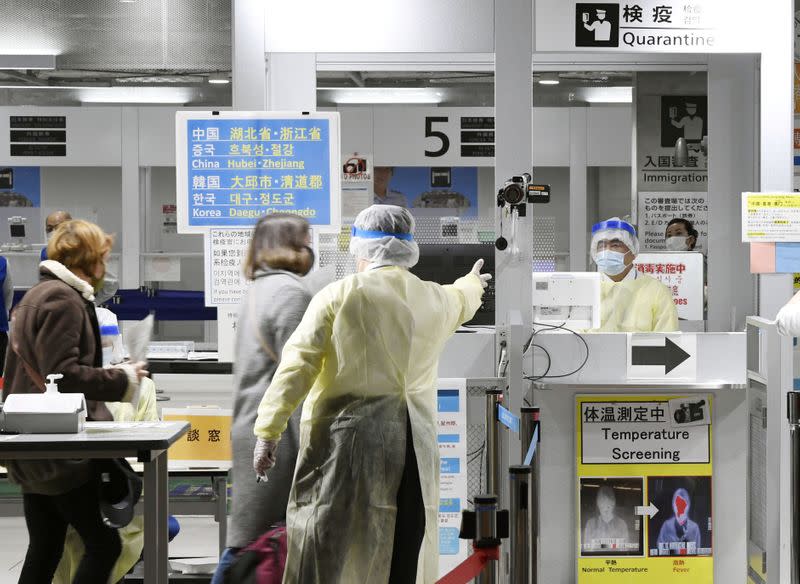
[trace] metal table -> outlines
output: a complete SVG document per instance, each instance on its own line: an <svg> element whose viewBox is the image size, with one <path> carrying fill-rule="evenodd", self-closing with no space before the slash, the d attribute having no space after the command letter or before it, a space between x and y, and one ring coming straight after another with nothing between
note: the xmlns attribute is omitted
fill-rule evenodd
<svg viewBox="0 0 800 584"><path fill-rule="evenodd" d="M166 584L168 579L168 496L167 449L189 430L188 422L88 422L85 431L77 434L25 434L0 436L0 459L10 460L29 459L57 459L84 458L97 459L135 457L144 465L144 511L145 526L144 543L145 581L149 584Z"/></svg>

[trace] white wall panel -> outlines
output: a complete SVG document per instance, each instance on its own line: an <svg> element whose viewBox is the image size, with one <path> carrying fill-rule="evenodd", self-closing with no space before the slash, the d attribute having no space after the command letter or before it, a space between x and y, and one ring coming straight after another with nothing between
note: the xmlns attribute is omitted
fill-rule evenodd
<svg viewBox="0 0 800 584"><path fill-rule="evenodd" d="M121 109L117 107L66 107L62 108L40 107L0 107L0 164L43 166L117 166L121 164ZM67 147L65 157L49 157L45 156L29 157L11 157L9 140L10 116L66 116Z"/></svg>
<svg viewBox="0 0 800 584"><path fill-rule="evenodd" d="M116 234L115 251L120 249L123 226L122 215L121 168L95 168L49 167L41 170L42 207L45 212L58 209L67 209L77 218L95 220L106 232Z"/></svg>
<svg viewBox="0 0 800 584"><path fill-rule="evenodd" d="M570 108L533 108L533 131L532 135L533 153L533 166L569 166L570 160L570 127L569 114Z"/></svg>
<svg viewBox="0 0 800 584"><path fill-rule="evenodd" d="M620 106L605 106L588 108L587 132L588 146L588 166L627 166L631 165L632 143L632 131L633 123L631 105L622 105Z"/></svg>
<svg viewBox="0 0 800 584"><path fill-rule="evenodd" d="M356 152L366 154L373 154L373 106L354 106L338 108L341 121L341 152L343 156Z"/></svg>
<svg viewBox="0 0 800 584"><path fill-rule="evenodd" d="M412 52L494 52L494 1L487 0L383 0L362 5L322 0L296 0L289 2L269 0L265 12L265 52L349 52L353 53Z"/></svg>
<svg viewBox="0 0 800 584"><path fill-rule="evenodd" d="M175 166L175 116L176 108L164 107L139 108L139 158L141 167L162 166Z"/></svg>

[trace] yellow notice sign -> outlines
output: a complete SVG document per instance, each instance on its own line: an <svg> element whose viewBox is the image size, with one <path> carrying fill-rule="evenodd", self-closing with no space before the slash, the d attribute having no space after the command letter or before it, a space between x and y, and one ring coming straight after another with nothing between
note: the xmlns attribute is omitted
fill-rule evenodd
<svg viewBox="0 0 800 584"><path fill-rule="evenodd" d="M188 421L191 425L190 431L170 448L168 453L170 461L189 461L193 463L208 464L217 464L231 461L232 457L231 436L231 424L232 418L231 411L217 408L179 408L169 409L164 408L162 412L163 421Z"/></svg>
<svg viewBox="0 0 800 584"><path fill-rule="evenodd" d="M582 584L603 584L634 583L665 584L674 583L713 584L712 523L712 466L711 397L707 395L592 395L576 397L577 509L577 583Z"/></svg>
<svg viewBox="0 0 800 584"><path fill-rule="evenodd" d="M742 194L742 242L800 242L800 193L789 192L763 193L755 193L747 192Z"/></svg>

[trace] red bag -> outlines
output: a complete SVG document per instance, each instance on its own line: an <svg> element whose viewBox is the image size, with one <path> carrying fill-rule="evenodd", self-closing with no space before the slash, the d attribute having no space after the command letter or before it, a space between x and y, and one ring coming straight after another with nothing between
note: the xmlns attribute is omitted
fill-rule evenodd
<svg viewBox="0 0 800 584"><path fill-rule="evenodd" d="M287 535L285 523L278 523L251 544L239 551L235 559L225 573L224 578L224 584L281 584L285 567L287 552Z"/></svg>

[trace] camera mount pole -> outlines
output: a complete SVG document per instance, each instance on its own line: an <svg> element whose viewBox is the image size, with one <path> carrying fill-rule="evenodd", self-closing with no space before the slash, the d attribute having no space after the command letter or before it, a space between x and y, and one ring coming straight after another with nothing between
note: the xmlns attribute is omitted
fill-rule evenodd
<svg viewBox="0 0 800 584"><path fill-rule="evenodd" d="M791 515L790 566L790 584L800 584L800 476L800 392L789 391L787 395L787 413L789 425L790 439L790 498L792 507L790 511Z"/></svg>

